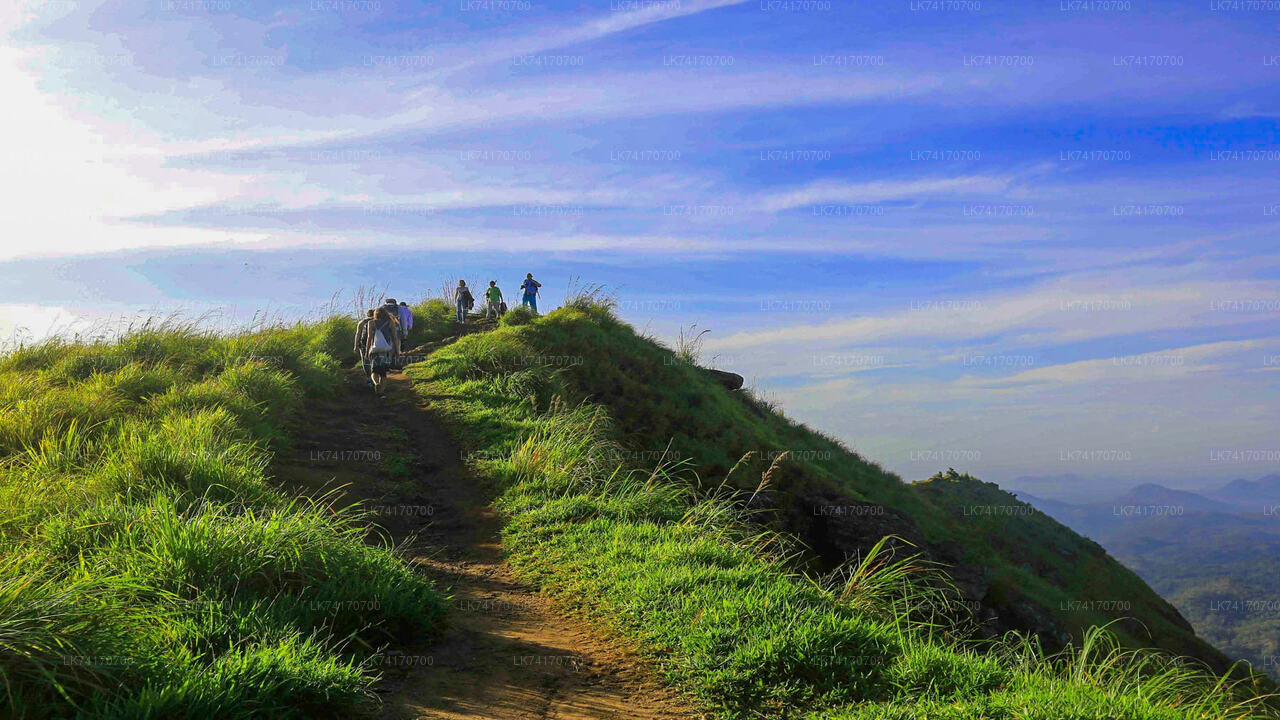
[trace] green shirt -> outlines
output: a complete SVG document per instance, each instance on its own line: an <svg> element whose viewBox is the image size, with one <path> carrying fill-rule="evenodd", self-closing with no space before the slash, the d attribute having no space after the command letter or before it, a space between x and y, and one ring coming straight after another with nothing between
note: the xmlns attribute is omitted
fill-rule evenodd
<svg viewBox="0 0 1280 720"><path fill-rule="evenodd" d="M494 302L499 302L502 297L501 291L497 286L486 288L485 294L488 300Z"/></svg>

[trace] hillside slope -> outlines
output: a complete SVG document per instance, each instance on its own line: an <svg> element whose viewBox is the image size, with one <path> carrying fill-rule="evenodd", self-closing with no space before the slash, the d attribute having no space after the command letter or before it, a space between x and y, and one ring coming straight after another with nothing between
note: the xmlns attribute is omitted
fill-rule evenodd
<svg viewBox="0 0 1280 720"><path fill-rule="evenodd" d="M485 491L465 468L458 448L402 375L390 374L385 398L372 396L359 365L344 372L340 389L332 395L310 398L303 409L309 421L296 433L297 452L276 456L272 471L283 485L318 496L343 484L343 505L357 504L371 514L382 535L389 536L408 564L449 594L449 622L439 633L429 637L401 636L379 659L380 680L375 688L381 700L379 720L489 720L678 720L692 716L676 695L656 681L650 669L600 638L587 623L565 616L531 586L516 579L502 557L499 539L502 518L491 508Z"/></svg>
<svg viewBox="0 0 1280 720"><path fill-rule="evenodd" d="M335 357L348 348L351 323L338 318L326 323L273 327L225 337L179 322L146 323L111 342L69 343L54 339L0 356L0 703L0 717L23 719L102 718L345 718L366 716L376 708L377 650L395 638L434 636L443 621L448 600L386 545L368 537L361 514L335 511L325 501L296 497L277 486L268 469L274 453L288 450L304 397L331 393L338 369Z"/></svg>
<svg viewBox="0 0 1280 720"><path fill-rule="evenodd" d="M951 472L911 485L826 436L791 421L742 392L729 391L690 359L636 334L632 328L605 315L586 317L562 312L521 329L519 338L528 357L550 362L570 403L588 399L607 408L629 454L651 460L664 456L685 461L709 486L717 485L737 466L729 481L753 491L761 475L784 452L787 458L772 472L770 485L756 500L775 511L775 527L799 537L812 551L811 569L829 570L871 547L885 535L897 535L927 550L929 556L946 565L993 635L1014 629L1036 633L1049 647L1059 647L1091 626L1120 620L1114 628L1129 645L1158 647L1204 660L1222 670L1230 664L1224 656L1199 639L1175 609L1097 545L989 483Z"/></svg>
<svg viewBox="0 0 1280 720"><path fill-rule="evenodd" d="M518 572L566 607L635 642L652 655L669 680L721 717L1069 718L1154 718L1271 716L1245 699L1262 685L1220 687L1184 659L1112 646L1093 624L1123 614L1099 601L1118 596L1160 633L1138 635L1134 626L1111 625L1128 644L1159 645L1221 664L1222 657L1196 639L1171 607L1097 547L991 485L952 472L912 486L745 395L728 389L684 356L636 334L597 298L579 297L542 319L512 312L496 331L464 337L407 369L417 389L454 430L477 474L493 483L499 508L509 519L502 543ZM948 563L964 596L937 583L935 566L917 552ZM992 634L1017 623L1032 631L1028 640L990 639ZM965 619L965 607L977 611L988 640ZM1070 639L1080 644L1054 656L1043 648Z"/></svg>

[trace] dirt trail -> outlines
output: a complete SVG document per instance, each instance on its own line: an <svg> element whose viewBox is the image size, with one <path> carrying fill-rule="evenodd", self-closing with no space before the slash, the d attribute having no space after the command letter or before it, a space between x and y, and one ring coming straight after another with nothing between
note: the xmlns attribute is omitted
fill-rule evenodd
<svg viewBox="0 0 1280 720"><path fill-rule="evenodd" d="M357 368L346 373L340 394L309 404L301 435L292 456L280 458L276 471L281 480L314 491L346 483L347 500L359 500L378 514L378 523L399 544L408 541L409 556L418 568L454 597L449 627L438 641L425 646L402 646L388 653L380 694L383 700L382 718L447 720L483 718L522 720L535 718L576 719L669 719L694 717L685 703L655 680L652 669L617 644L598 636L584 623L560 613L531 587L518 582L502 559L499 536L502 521L463 464L456 445L403 375L393 374L385 399L375 397Z"/></svg>

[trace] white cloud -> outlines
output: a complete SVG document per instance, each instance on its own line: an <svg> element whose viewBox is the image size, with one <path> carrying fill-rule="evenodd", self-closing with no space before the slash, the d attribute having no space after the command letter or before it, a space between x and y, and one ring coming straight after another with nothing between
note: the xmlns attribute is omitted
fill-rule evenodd
<svg viewBox="0 0 1280 720"><path fill-rule="evenodd" d="M760 205L770 212L822 204L844 203L851 204L873 204L891 200L918 199L939 196L987 195L1004 192L1009 186L1011 178L979 175L854 183L830 180L815 182L798 189L769 194L760 199Z"/></svg>
<svg viewBox="0 0 1280 720"><path fill-rule="evenodd" d="M0 96L5 98L6 110L0 117L0 154L9 170L0 177L0 198L5 208L0 214L0 259L37 255L101 252L133 247L190 245L261 239L262 235L180 228L146 231L115 222L118 218L167 210L213 201L233 193L233 180L212 173L180 170L161 171L162 156L147 147L141 132L133 136L107 136L99 125L80 122L39 90L36 78L24 69L40 56L0 47Z"/></svg>
<svg viewBox="0 0 1280 720"><path fill-rule="evenodd" d="M828 322L742 332L707 342L708 347L720 351L734 351L769 345L803 345L815 347L850 346L922 340L947 343L951 354L962 351L967 344L998 335L1008 345L1024 346L1048 340L1063 343L1120 335L1183 328L1232 325L1266 317L1280 317L1280 307L1264 304L1262 313L1235 313L1223 305L1234 300L1275 297L1275 290L1270 284L1246 280L1211 282L1182 279L1170 282L1169 274L1178 274L1176 268L1162 274L1138 271L1082 273L1044 283L1017 293L979 295L947 299L931 295L903 303L907 306L898 311Z"/></svg>
<svg viewBox="0 0 1280 720"><path fill-rule="evenodd" d="M647 25L692 15L720 8L743 4L749 0L685 0L681 2L655 2L633 10L598 15L582 23L561 28L544 28L534 33L487 42L477 48L471 45L444 49L444 54L452 54L458 58L456 62L450 63L435 74L442 75L475 66L497 63L517 57L590 42Z"/></svg>
<svg viewBox="0 0 1280 720"><path fill-rule="evenodd" d="M1088 384L1096 386L1109 382L1139 383L1178 380L1190 380L1193 375L1222 371L1225 367L1217 362L1238 357L1245 353L1276 346L1277 339L1214 342L1149 352L1080 361L1027 370L1003 377L991 379L966 378L965 382L981 387L996 387L1046 383L1060 386L1070 384Z"/></svg>

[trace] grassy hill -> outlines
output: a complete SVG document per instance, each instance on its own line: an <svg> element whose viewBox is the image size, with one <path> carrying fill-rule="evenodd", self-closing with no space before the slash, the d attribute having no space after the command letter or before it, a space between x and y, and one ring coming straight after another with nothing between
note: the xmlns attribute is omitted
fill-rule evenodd
<svg viewBox="0 0 1280 720"><path fill-rule="evenodd" d="M351 322L336 319L327 323L273 328L224 338L175 322L143 325L113 342L69 343L54 340L0 357L0 674L4 718L348 718L370 712L377 649L391 638L432 633L445 612L446 600L383 545L368 543L361 517L288 495L274 485L267 472L272 452L284 449L304 393L326 393L336 379L337 357L349 349Z"/></svg>
<svg viewBox="0 0 1280 720"><path fill-rule="evenodd" d="M729 391L690 357L642 337L614 317L606 301L580 296L563 309L534 320L510 313L499 330L464 337L408 371L455 430L481 473L493 480L499 505L511 517L505 540L514 565L562 601L649 650L672 681L726 717L781 716L864 717L1224 717L1235 702L1209 689L1193 662L1114 646L1154 646L1222 666L1225 658L1197 638L1173 608L1097 546L989 484L951 472L909 485L830 439L794 423L745 393ZM949 564L957 590L938 582L937 562ZM1031 640L1013 640L998 632L1013 626L1029 630ZM1047 651L1066 640L1076 641L1059 655ZM1090 629L1108 623L1114 639ZM891 533L902 541L879 543Z"/></svg>
<svg viewBox="0 0 1280 720"><path fill-rule="evenodd" d="M498 328L448 342L450 309L436 300L415 308L419 331L437 342L406 372L458 439L507 520L503 543L511 566L563 606L641 649L671 683L714 716L846 718L1224 718L1276 716L1253 699L1261 685L1219 680L1198 662L1124 646L1149 645L1219 663L1170 607L1100 549L986 483L951 472L911 485L741 392L728 391L686 351L675 353L616 320L607 301L583 296L542 319L511 311ZM335 319L222 336L174 323L142 326L111 342L38 344L0 357L0 670L9 714L23 718L362 717L374 712L378 652L389 640L428 639L440 628L449 601L366 529L366 517L292 495L270 476L272 454L288 450L303 396L331 392L354 322ZM1094 628L1124 615L1139 620L1110 623L1116 638ZM1130 602L1124 613L1101 602Z"/></svg>
<svg viewBox="0 0 1280 720"><path fill-rule="evenodd" d="M681 460L711 488L728 476L731 485L750 491L773 462L786 453L755 505L772 511L775 528L798 536L811 551L806 558L812 571L828 571L890 534L905 538L951 568L951 574L994 635L1009 630L1033 632L1054 648L1091 626L1131 617L1112 626L1128 645L1159 647L1200 658L1225 670L1227 659L1196 637L1177 611L1101 548L991 484L946 471L925 482L908 484L833 440L790 420L744 393L728 391L686 353L674 352L637 334L602 311L594 315L555 314L521 330L474 340L483 359L470 372L516 363L512 389L539 376L538 362L547 363L556 381L556 391L572 404L587 400L606 408L623 447L635 458Z"/></svg>

